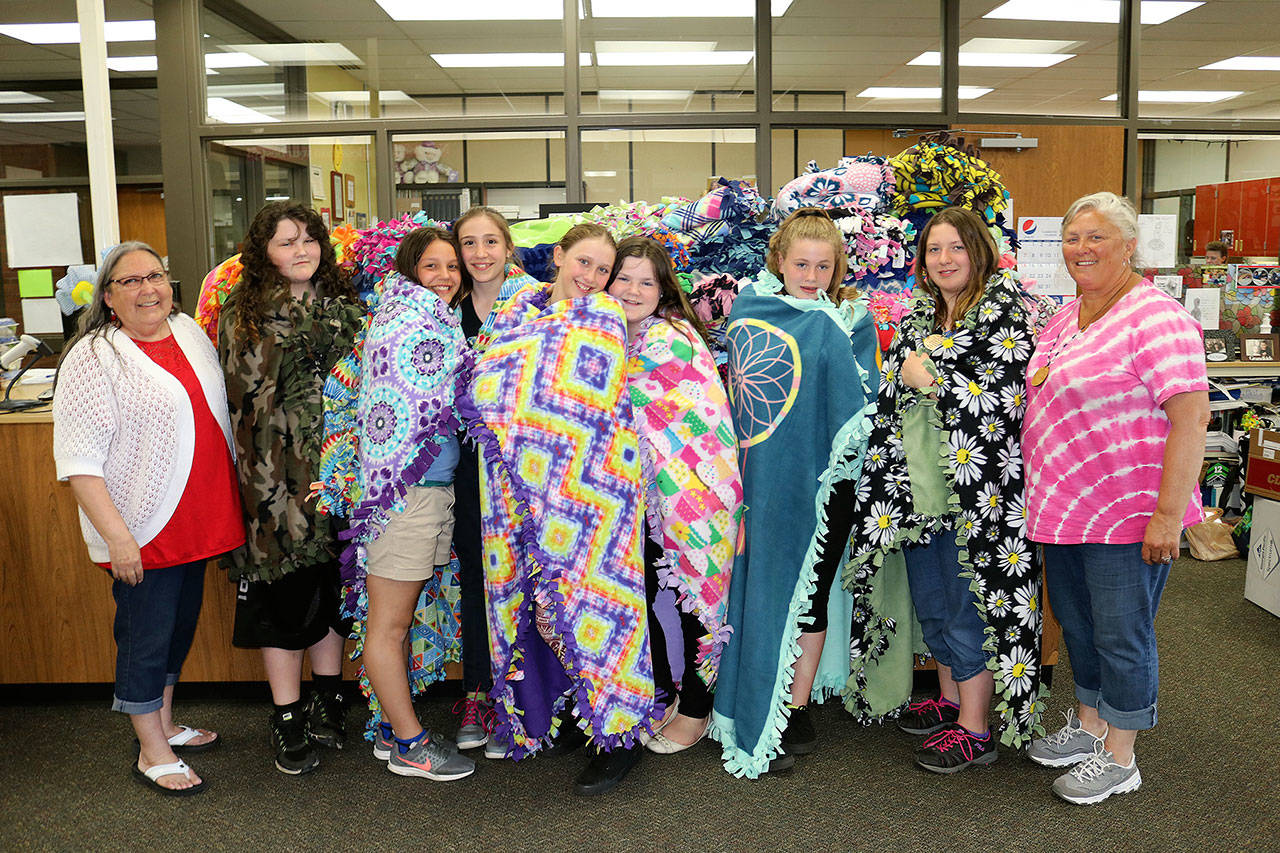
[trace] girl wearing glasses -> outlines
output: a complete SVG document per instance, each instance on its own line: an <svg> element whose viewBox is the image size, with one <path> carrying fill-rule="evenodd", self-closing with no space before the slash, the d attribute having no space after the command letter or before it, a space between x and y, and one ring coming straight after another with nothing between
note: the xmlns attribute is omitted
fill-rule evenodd
<svg viewBox="0 0 1280 853"><path fill-rule="evenodd" d="M242 545L245 541L223 378L213 346L192 319L174 309L171 287L159 255L144 243L128 242L111 249L100 268L92 299L75 340L63 351L54 406L54 452L59 479L68 480L81 510L81 526L91 559L111 573L116 610L114 633L118 649L113 709L129 714L140 748L133 775L161 795L191 795L203 790L205 782L177 756L212 749L220 743L217 733L173 723L173 690L192 642L201 605L206 561Z"/></svg>
<svg viewBox="0 0 1280 853"><path fill-rule="evenodd" d="M270 728L277 770L294 776L314 769L320 761L315 744L341 749L345 742L343 722L346 706L340 691L342 656L346 630L339 616L338 545L333 524L306 498L317 475L322 434L322 384L336 361L351 351L364 313L347 274L338 267L327 230L315 210L286 201L265 205L250 225L242 254L243 274L223 307L219 320L218 347L225 375L248 534L247 546L232 553L229 575L239 586L233 641L236 646L261 649L274 707ZM314 683L310 698L301 693L302 658L309 652Z"/></svg>
<svg viewBox="0 0 1280 853"><path fill-rule="evenodd" d="M731 397L746 510L729 593L728 622L733 632L721 662L711 733L722 743L726 770L751 778L792 767L796 756L813 752L818 740L806 705L841 690L849 676L850 600L835 577L848 547L854 494L874 408L877 351L875 328L864 300L842 285L847 263L843 237L824 211L805 207L788 216L770 241L765 270L741 287L727 325Z"/></svg>

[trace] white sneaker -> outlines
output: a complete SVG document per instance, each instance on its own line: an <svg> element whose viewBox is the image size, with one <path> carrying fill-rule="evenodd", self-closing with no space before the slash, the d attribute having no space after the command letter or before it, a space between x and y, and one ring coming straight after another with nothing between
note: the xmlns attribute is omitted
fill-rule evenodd
<svg viewBox="0 0 1280 853"><path fill-rule="evenodd" d="M1141 777L1134 758L1128 767L1116 763L1112 754L1100 745L1093 756L1053 781L1052 790L1058 797L1075 804L1088 805L1100 802L1112 795L1135 791L1141 786Z"/></svg>

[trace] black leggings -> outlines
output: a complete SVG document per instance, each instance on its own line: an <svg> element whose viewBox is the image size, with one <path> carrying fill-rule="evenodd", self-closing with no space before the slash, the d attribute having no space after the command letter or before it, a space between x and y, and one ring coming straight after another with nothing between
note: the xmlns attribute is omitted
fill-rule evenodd
<svg viewBox="0 0 1280 853"><path fill-rule="evenodd" d="M459 561L460 611L462 649L463 683L465 692L486 691L491 687L491 666L489 653L488 620L485 601L485 580L482 547L478 457L476 448L464 440L460 442L460 458L455 474L455 524L453 545Z"/></svg>
<svg viewBox="0 0 1280 853"><path fill-rule="evenodd" d="M665 633L656 615L654 604L660 589L655 562L662 556L662 548L646 535L644 556L646 596L648 605L648 624L651 642L654 682L660 696L669 702L679 695L680 701L679 713L692 718L701 719L707 717L712 709L713 696L695 669L700 639L706 632L697 617L678 606L683 644L684 670L681 688L677 691L668 657Z"/></svg>
<svg viewBox="0 0 1280 853"><path fill-rule="evenodd" d="M812 597L810 609L806 615L813 617L813 623L802 627L802 633L810 634L824 632L827 628L827 610L830 594L837 572L842 566L843 558L847 548L854 521L855 495L857 484L856 480L846 480L835 486L826 503L827 526L828 530L824 543L820 546L815 567L817 587Z"/></svg>

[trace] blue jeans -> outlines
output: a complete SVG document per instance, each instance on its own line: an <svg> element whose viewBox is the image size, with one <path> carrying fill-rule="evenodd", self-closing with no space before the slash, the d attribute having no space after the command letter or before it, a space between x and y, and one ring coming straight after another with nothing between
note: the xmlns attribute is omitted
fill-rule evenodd
<svg viewBox="0 0 1280 853"><path fill-rule="evenodd" d="M112 710L134 715L154 712L162 708L164 688L177 682L184 661L191 647L202 602L206 559L190 563L144 571L143 580L134 587L115 580L111 586L116 608L113 632L117 647L116 674Z"/></svg>
<svg viewBox="0 0 1280 853"><path fill-rule="evenodd" d="M1158 660L1154 623L1157 609L1169 572L1169 564L1146 565L1141 558L1142 542L1129 544L1044 545L1047 587L1051 607L1062 627L1079 702L1097 709L1101 719L1127 731L1153 729L1157 720Z"/></svg>
<svg viewBox="0 0 1280 853"><path fill-rule="evenodd" d="M904 550L910 593L926 644L938 664L950 668L953 679L958 682L966 681L987 670L987 656L983 649L986 625L977 607L977 596L970 589L970 579L959 577L960 567L959 552L953 531L946 530L934 535L929 543L924 545L908 545Z"/></svg>

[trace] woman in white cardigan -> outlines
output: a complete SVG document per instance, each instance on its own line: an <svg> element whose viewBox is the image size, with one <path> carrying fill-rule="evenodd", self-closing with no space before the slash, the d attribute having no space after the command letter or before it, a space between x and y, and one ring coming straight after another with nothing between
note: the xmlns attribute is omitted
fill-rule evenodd
<svg viewBox="0 0 1280 853"><path fill-rule="evenodd" d="M204 751L219 744L217 733L174 724L172 717L173 688L192 642L201 604L206 561L242 545L245 539L222 373L214 347L192 319L174 311L171 286L159 255L146 244L128 241L110 250L99 271L92 300L77 337L63 352L54 402L54 453L59 480L68 480L80 507L81 525L90 558L113 575L117 656L113 709L129 714L140 745L134 776L160 794L187 795L203 791L204 781L175 754Z"/></svg>

